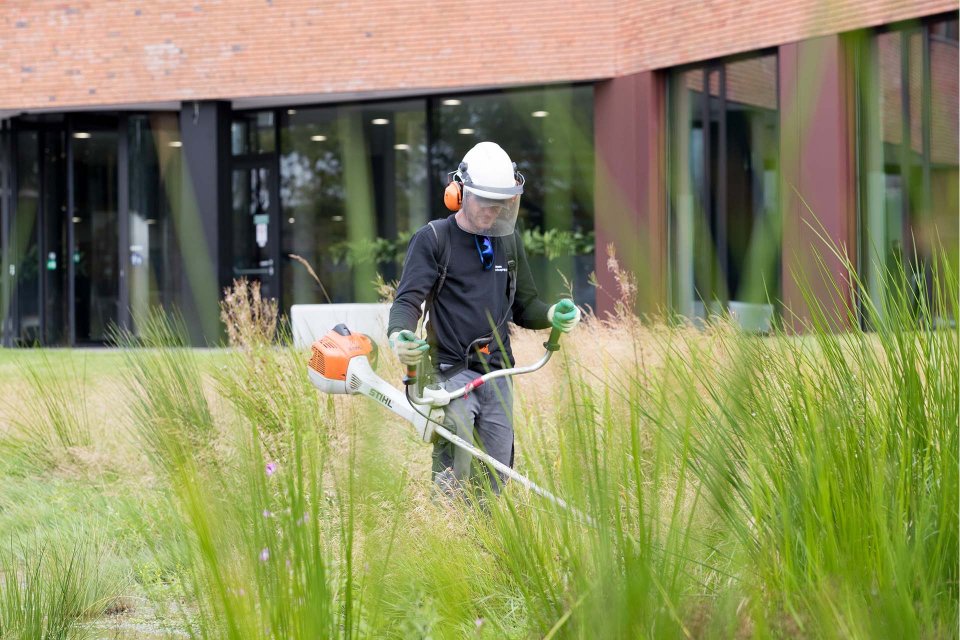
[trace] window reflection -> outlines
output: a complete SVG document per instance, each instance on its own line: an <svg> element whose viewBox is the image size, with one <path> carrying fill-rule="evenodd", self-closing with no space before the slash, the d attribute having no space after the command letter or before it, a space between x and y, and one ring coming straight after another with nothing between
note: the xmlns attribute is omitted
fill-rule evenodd
<svg viewBox="0 0 960 640"><path fill-rule="evenodd" d="M10 219L9 213L11 206L12 190L10 184L11 178L10 132L0 120L0 220ZM12 298L10 277L3 277L0 281L0 345L5 346L9 345L12 338L11 322L9 316ZM11 253L9 245L9 227L0 228L0 274L8 274L13 265L11 263Z"/></svg>
<svg viewBox="0 0 960 640"><path fill-rule="evenodd" d="M14 281L14 301L16 317L15 339L18 344L31 345L40 340L41 334L40 311L39 224L40 167L39 134L33 131L21 131L16 134L17 163L16 214L12 223L11 256L14 267L12 272L16 277Z"/></svg>
<svg viewBox="0 0 960 640"><path fill-rule="evenodd" d="M275 262L273 257L276 250L275 229L271 231L273 214L272 195L274 173L269 167L258 165L233 168L231 176L232 198L233 254L232 277L260 281L262 295L266 298L274 298L278 295L274 289Z"/></svg>
<svg viewBox="0 0 960 640"><path fill-rule="evenodd" d="M409 233L428 221L426 169L426 117L424 101L294 110L284 115L281 132L280 197L282 206L283 306L300 303L376 301L377 293L373 284L379 272L386 280L396 279ZM313 266L320 282L315 281L304 266L288 256L300 256Z"/></svg>
<svg viewBox="0 0 960 640"><path fill-rule="evenodd" d="M129 240L127 257L127 282L132 326L134 333L139 334L139 323L152 308L163 307L172 310L180 304L181 259L177 241L176 216L180 195L181 150L182 146L176 113L132 116L128 120L129 178Z"/></svg>
<svg viewBox="0 0 960 640"><path fill-rule="evenodd" d="M66 182L66 154L64 133L53 129L48 129L42 133L41 211L39 216L43 239L41 250L42 295L44 307L43 320L43 344L48 345L66 344L69 340L68 287L68 225Z"/></svg>
<svg viewBox="0 0 960 640"><path fill-rule="evenodd" d="M510 152L527 178L522 225L527 231L525 244L544 299L568 290L562 277L571 280L577 300L592 305L595 290L586 283L593 268L593 112L591 87L568 87L476 95L444 96L436 99L279 110L280 136L281 267L283 304L375 301L378 295L373 284L378 275L389 281L399 277L409 235L432 218L447 217L441 200L446 176L474 144L485 139L496 140ZM319 284L298 259L303 258L315 269Z"/></svg>
<svg viewBox="0 0 960 640"><path fill-rule="evenodd" d="M274 114L273 110L248 113L244 112L234 114L231 129L231 151L234 156L268 153L275 151L275 135Z"/></svg>
<svg viewBox="0 0 960 640"><path fill-rule="evenodd" d="M107 340L111 326L117 324L119 316L118 195L117 190L118 133L115 124L113 128L74 134L73 153L74 201L73 233L76 340L80 343L99 343Z"/></svg>
<svg viewBox="0 0 960 640"><path fill-rule="evenodd" d="M671 262L672 297L675 310L684 317L701 318L726 311L731 306L769 321L775 300L779 297L780 259L780 217L777 186L779 157L777 83L777 56L769 55L713 64L673 74L670 79L669 148L670 158Z"/></svg>
<svg viewBox="0 0 960 640"><path fill-rule="evenodd" d="M871 299L882 317L889 297L890 274L906 289L916 312L922 298L932 296L932 264L942 247L956 272L957 261L958 161L958 55L957 22L955 18L904 29L877 33L870 39L862 55L864 63L859 70L860 83L861 163L861 268ZM954 314L950 310L936 309L935 314Z"/></svg>

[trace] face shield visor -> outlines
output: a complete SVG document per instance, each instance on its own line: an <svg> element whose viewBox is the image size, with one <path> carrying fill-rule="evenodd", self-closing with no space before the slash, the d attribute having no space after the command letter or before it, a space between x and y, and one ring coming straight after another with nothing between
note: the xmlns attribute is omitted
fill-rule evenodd
<svg viewBox="0 0 960 640"><path fill-rule="evenodd" d="M465 232L494 237L513 235L518 215L524 180L522 175L517 173L517 184L512 187L486 187L468 182L464 184L462 209L465 220Z"/></svg>

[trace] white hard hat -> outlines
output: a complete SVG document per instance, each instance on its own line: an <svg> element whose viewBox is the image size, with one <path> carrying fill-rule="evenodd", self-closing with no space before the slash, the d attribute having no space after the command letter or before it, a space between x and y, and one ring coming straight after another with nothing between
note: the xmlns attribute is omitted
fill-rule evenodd
<svg viewBox="0 0 960 640"><path fill-rule="evenodd" d="M457 172L463 180L465 190L480 197L497 200L504 200L523 194L523 178L516 170L516 166L505 151L497 143L487 141L479 143L467 152Z"/></svg>
<svg viewBox="0 0 960 640"><path fill-rule="evenodd" d="M451 183L445 192L445 202L450 209L458 212L458 222L467 232L494 237L506 236L514 233L524 183L524 179L505 151L494 142L481 142L468 151L456 171L450 174Z"/></svg>

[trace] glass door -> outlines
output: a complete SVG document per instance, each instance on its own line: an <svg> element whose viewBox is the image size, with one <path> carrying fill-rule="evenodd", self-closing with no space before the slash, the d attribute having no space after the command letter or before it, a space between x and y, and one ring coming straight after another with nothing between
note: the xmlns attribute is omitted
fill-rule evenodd
<svg viewBox="0 0 960 640"><path fill-rule="evenodd" d="M128 203L126 217L126 241L121 240L124 278L127 282L120 291L125 292L124 309L128 311L125 318L132 332L139 337L144 319L152 312L160 308L173 312L178 306L183 261L179 252L176 224L179 207L182 164L180 135L177 115L173 113L153 113L128 116L126 126Z"/></svg>
<svg viewBox="0 0 960 640"><path fill-rule="evenodd" d="M39 343L42 332L40 314L40 243L39 239L40 191L40 133L35 130L18 130L15 136L15 214L11 224L10 245L11 261L8 274L12 279L12 336L14 345L27 346Z"/></svg>
<svg viewBox="0 0 960 640"><path fill-rule="evenodd" d="M279 231L276 174L270 163L261 160L242 162L235 161L232 173L233 277L259 281L261 285L261 295L265 298L279 298L278 276L279 248Z"/></svg>
<svg viewBox="0 0 960 640"><path fill-rule="evenodd" d="M74 342L78 344L102 343L109 339L110 326L118 324L120 312L119 213L118 182L118 125L115 118L113 122L92 124L81 121L74 123L71 134L72 157L71 164L73 184L71 222L72 232L72 266L74 285L73 305L74 323Z"/></svg>
<svg viewBox="0 0 960 640"><path fill-rule="evenodd" d="M7 159L8 169L0 178L0 196L5 197L3 221L1 318L4 322L3 343L13 345L66 345L101 344L110 340L114 327L137 330L135 320L156 307L176 309L182 277L175 224L180 200L181 143L176 114L156 113L145 115L26 116L13 121L0 156Z"/></svg>
<svg viewBox="0 0 960 640"><path fill-rule="evenodd" d="M41 238L40 265L41 279L43 342L46 346L63 345L69 342L68 273L68 226L66 180L66 155L65 134L61 126L44 132L41 148L41 207L40 232Z"/></svg>
<svg viewBox="0 0 960 640"><path fill-rule="evenodd" d="M10 273L11 265L10 240L10 225L12 217L12 189L13 171L12 164L13 154L11 148L11 133L8 121L0 119L0 346L5 347L11 346L12 335L11 308L12 297L11 288L13 279Z"/></svg>
<svg viewBox="0 0 960 640"><path fill-rule="evenodd" d="M773 317L775 300L779 299L781 226L777 185L779 180L779 149L778 64L776 54L745 57L674 72L670 80L670 138L669 143L671 287L674 309L683 317L702 319L728 312L765 319Z"/></svg>
<svg viewBox="0 0 960 640"><path fill-rule="evenodd" d="M24 346L64 344L68 340L67 291L67 242L64 135L59 125L32 123L31 127L18 130L15 135L16 166L15 171L16 194L15 213L10 223L9 260L7 268L12 290L11 310L13 343Z"/></svg>

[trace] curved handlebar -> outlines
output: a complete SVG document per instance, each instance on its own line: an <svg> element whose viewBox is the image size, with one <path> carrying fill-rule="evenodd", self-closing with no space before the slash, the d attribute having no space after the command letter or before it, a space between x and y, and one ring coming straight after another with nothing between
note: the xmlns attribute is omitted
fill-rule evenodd
<svg viewBox="0 0 960 640"><path fill-rule="evenodd" d="M497 378L534 372L543 367L550 359L555 351L559 350L559 339L562 332L554 327L544 345L546 351L538 361L531 365L498 370L489 372L473 380L455 391L431 390L429 397L423 397L410 393L409 398L415 405L444 406L453 400L465 396L472 391L490 380ZM408 367L404 383L411 387L416 380L416 367ZM411 377L411 368L414 372Z"/></svg>

